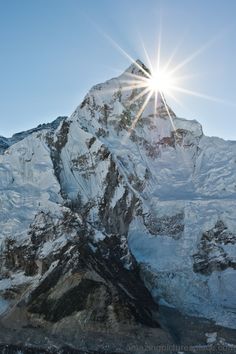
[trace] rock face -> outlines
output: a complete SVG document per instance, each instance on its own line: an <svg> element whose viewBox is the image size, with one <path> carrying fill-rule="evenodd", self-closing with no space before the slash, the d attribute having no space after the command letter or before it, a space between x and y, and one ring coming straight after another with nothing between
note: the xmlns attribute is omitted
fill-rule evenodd
<svg viewBox="0 0 236 354"><path fill-rule="evenodd" d="M165 303L185 313L208 317L228 327L236 327L236 271L235 233L236 225L236 142L204 136L199 122L177 118L169 107L170 121L165 103L159 96L156 108L152 97L134 127L134 121L145 100L140 94L140 89L126 90L123 83L130 74L144 75L134 64L119 77L93 87L69 119L64 118L50 130L45 126L22 135L11 144L4 138L0 142L3 153L0 157L0 201L1 205L0 222L1 231L0 276L0 311L5 323L23 325L50 327L57 334L77 328L87 330L116 329L148 327L158 330L159 325L157 302Z"/></svg>
<svg viewBox="0 0 236 354"><path fill-rule="evenodd" d="M194 270L197 272L208 275L213 273L215 271L220 271L225 269L230 268L236 269L236 264L235 260L227 251L230 245L234 245L236 242L236 235L228 231L228 229L223 222L219 220L216 224L214 228L203 233L201 241L198 246L199 252L193 256L195 261L194 266Z"/></svg>

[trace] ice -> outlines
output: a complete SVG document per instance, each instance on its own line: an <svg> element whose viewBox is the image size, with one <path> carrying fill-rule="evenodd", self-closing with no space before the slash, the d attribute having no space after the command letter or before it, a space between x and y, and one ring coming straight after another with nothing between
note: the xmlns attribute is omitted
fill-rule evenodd
<svg viewBox="0 0 236 354"><path fill-rule="evenodd" d="M2 314L8 309L9 305L7 301L0 297L0 315Z"/></svg>
<svg viewBox="0 0 236 354"><path fill-rule="evenodd" d="M64 204L71 202L76 210L95 228L94 242L101 242L105 236L101 223L101 206L105 200L111 213L115 210L117 204L126 193L126 203L130 206L133 199L137 200L132 212L128 236L129 248L139 264L144 265L152 275L152 294L159 301L175 307L184 312L207 317L227 326L236 327L236 290L235 271L232 266L222 271L214 271L209 274L196 273L193 268L193 256L199 252L199 245L203 233L213 228L220 219L234 236L236 228L236 143L213 137L204 136L201 125L196 121L180 118L173 116L172 123L166 114L162 115L157 112L163 110L163 101L158 97L157 109L154 113L154 102L152 98L132 130L132 125L142 104L140 99L130 106L133 98L140 90L121 90L129 72L140 74L137 66L133 65L119 77L93 87L82 102L65 122L68 126L68 134L62 133L62 122L50 138L57 150L57 161L52 161L52 154L48 142L48 129L24 135L18 142L17 138L0 158L0 243L4 250L5 240L11 239L18 244L30 242L29 230L37 215L41 212L50 213L54 220L61 219ZM46 257L63 246L74 234L65 232L45 241L39 252L38 257ZM0 279L0 287L2 291L16 282L23 283L28 279L16 272L12 279ZM227 243L222 246L227 257L235 261L235 244ZM176 235L171 233L171 227L167 226L167 221L179 222L181 231ZM219 261L220 254L217 249L214 254ZM0 142L4 145L7 141L2 138ZM61 137L64 144L59 144ZM39 218L38 224L44 221Z"/></svg>

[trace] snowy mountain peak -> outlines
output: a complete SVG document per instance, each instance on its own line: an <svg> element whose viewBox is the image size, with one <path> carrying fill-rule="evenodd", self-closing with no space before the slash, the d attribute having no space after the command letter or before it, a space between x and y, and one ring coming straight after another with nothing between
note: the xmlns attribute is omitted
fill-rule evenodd
<svg viewBox="0 0 236 354"><path fill-rule="evenodd" d="M136 75L147 78L149 73L150 75L151 73L149 69L146 66L141 60L138 59L130 65L124 72L123 75L127 74L131 74ZM148 74L145 74L146 73Z"/></svg>
<svg viewBox="0 0 236 354"><path fill-rule="evenodd" d="M61 331L72 329L69 321L60 320L73 317L77 326L99 326L99 317L107 326L121 324L123 318L133 318L131 313L135 314L133 321L156 326L151 313L156 311L153 300L164 303L181 311L213 319L227 326L236 327L236 301L235 297L236 243L235 239L236 221L236 143L203 136L201 125L197 121L178 118L167 104L160 99L155 112L154 96L145 105L145 95L141 94L142 89L126 88L127 75L123 74L92 88L70 118L61 120L48 129L37 129L22 136L0 156L0 253L0 302L4 298L4 310L12 311L12 319L19 300L33 324L37 316L45 326L60 321ZM125 71L137 73L138 67L133 64ZM84 299L79 305L77 299Z"/></svg>
<svg viewBox="0 0 236 354"><path fill-rule="evenodd" d="M178 143L188 144L197 145L195 139L199 139L203 135L201 126L197 121L193 121L177 118L175 114L163 97L159 94L156 101L154 93L147 101L148 94L144 88L137 87L133 84L134 79L132 75L144 76L142 69L148 72L148 70L142 62L137 60L122 74L101 84L95 85L88 93L85 98L72 115L70 119L75 125L79 125L82 129L94 135L101 140L113 145L117 139L123 143L132 140L136 145L145 144L156 150L156 145L170 144L174 146Z"/></svg>

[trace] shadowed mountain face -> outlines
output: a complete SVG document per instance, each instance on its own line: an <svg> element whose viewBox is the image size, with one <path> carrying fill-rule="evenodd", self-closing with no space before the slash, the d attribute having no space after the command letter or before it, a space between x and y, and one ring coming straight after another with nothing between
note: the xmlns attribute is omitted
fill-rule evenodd
<svg viewBox="0 0 236 354"><path fill-rule="evenodd" d="M235 328L236 290L235 264L236 194L236 143L204 136L199 122L177 118L169 107L173 125L170 120L164 103L159 96L156 110L152 97L135 126L131 126L146 99L140 95L140 89L124 90L124 82L129 74L144 75L136 66L132 65L119 77L93 87L69 119L62 117L51 123L1 141L2 153L0 157L0 201L1 205L0 222L1 231L0 276L0 311L4 327L2 334L13 328L22 336L37 333L39 345L44 332L51 334L59 347L66 343L77 345L76 337L90 333L106 333L105 342L112 340L114 350L125 336L123 352L129 352L126 347L134 344L138 337L141 342L146 338L150 345L173 343L167 330L162 328L157 302L176 308L184 314L207 317L224 326ZM94 339L96 350L100 348L98 339ZM15 344L9 334L9 343Z"/></svg>

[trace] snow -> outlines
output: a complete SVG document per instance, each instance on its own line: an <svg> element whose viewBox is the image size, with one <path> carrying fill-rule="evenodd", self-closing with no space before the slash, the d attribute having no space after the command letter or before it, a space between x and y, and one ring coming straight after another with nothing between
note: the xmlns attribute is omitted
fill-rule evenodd
<svg viewBox="0 0 236 354"><path fill-rule="evenodd" d="M20 284L31 282L32 279L33 281L33 277L27 276L25 276L24 272L20 272L21 271L17 272L14 272L16 273L12 274L11 278L5 278L0 280L0 289L1 291L7 289L8 289L12 286L16 286Z"/></svg>
<svg viewBox="0 0 236 354"><path fill-rule="evenodd" d="M216 342L217 336L217 332L213 332L211 333L205 333L205 335L207 338L207 344L212 344Z"/></svg>
<svg viewBox="0 0 236 354"><path fill-rule="evenodd" d="M236 143L213 137L203 136L201 125L196 121L173 117L174 128L168 118L154 115L154 99L150 100L134 130L130 133L130 126L125 127L121 119L125 113L133 122L143 101L139 99L131 108L130 103L135 92L122 89L123 81L127 79L127 73L140 71L132 65L124 74L92 88L83 102L67 121L69 128L67 140L61 151L60 158L60 185L56 177L50 151L46 141L47 131L34 132L15 143L0 156L0 240L3 246L5 238L12 238L20 242L28 242L30 225L40 211L50 212L55 220L62 217L63 200L60 194L61 189L70 200L77 201L80 213L85 205L90 205L87 220L94 225L99 222L99 205L107 192L109 173L114 164L119 180L110 201L110 209L114 208L127 190L127 200L129 204L134 194L138 200L140 215L134 213L128 236L129 247L138 262L147 266L155 279L151 294L158 300L176 307L184 312L207 317L227 326L236 327L236 286L235 271L231 268L205 275L193 271L193 255L197 253L202 233L213 228L218 220L222 220L232 234L236 231ZM150 231L148 215L155 224L166 218L174 218L179 214L183 216L184 229L176 236L165 230L166 225L164 221L162 231L158 225L156 233ZM47 240L41 250L39 256L44 257L61 248L73 234L59 234L52 240ZM228 257L235 259L235 245L229 244L222 246ZM96 230L94 239L97 243L106 237L102 232ZM12 280L2 279L0 283L0 289L13 284ZM55 144L59 138L62 123L52 137ZM163 103L159 97L158 108L163 108ZM104 116L104 107L109 110L108 116ZM17 274L19 281L26 281Z"/></svg>
<svg viewBox="0 0 236 354"><path fill-rule="evenodd" d="M80 194L85 203L98 195L98 190L101 197L104 190L104 185L102 182L106 176L109 163L107 160L98 162L94 161L94 156L102 147L101 142L97 140L93 143L90 150L88 150L88 141L92 139L93 135L82 130L74 121L70 127L70 138L62 151L61 155L63 168L61 177L62 181L62 186L68 195L69 198L73 200L77 198L78 194Z"/></svg>
<svg viewBox="0 0 236 354"><path fill-rule="evenodd" d="M125 189L123 185L119 185L117 189L116 187L115 193L110 204L111 207L114 208L118 200L120 200L124 194L125 193Z"/></svg>
<svg viewBox="0 0 236 354"><path fill-rule="evenodd" d="M45 242L39 254L39 258L45 258L50 254L57 251L67 244L67 240L68 241L65 235L61 235L63 236L56 238L56 240L52 240Z"/></svg>
<svg viewBox="0 0 236 354"><path fill-rule="evenodd" d="M0 154L4 153L9 147L24 139L35 132L40 132L44 130L50 131L54 131L58 126L66 117L59 117L52 122L51 123L41 124L35 128L25 131L20 132L15 134L11 137L7 138L0 136Z"/></svg>
<svg viewBox="0 0 236 354"><path fill-rule="evenodd" d="M236 272L231 268L221 272L214 272L208 276L202 275L193 271L193 255L198 252L198 243L203 232L213 228L219 218L223 216L222 210L227 210L223 219L230 228L232 232L236 229L236 220L235 215L236 205L236 201L227 200L215 200L171 201L159 201L157 205L159 212L155 213L159 216L164 215L173 215L175 205L176 211L184 209L184 232L180 239L176 240L169 236L159 235L154 236L150 234L143 224L142 218L138 218L134 219L130 227L129 234L129 246L137 261L151 267L152 272L155 276L156 287L152 288L153 296L170 306L173 306L185 312L212 318L219 324L232 327L235 327L236 321L236 316L232 309L236 308ZM230 250L229 255L235 251L235 245L227 246Z"/></svg>
<svg viewBox="0 0 236 354"><path fill-rule="evenodd" d="M177 118L179 119L174 119L174 123L175 129L183 129L188 131L192 133L194 137L202 137L203 133L201 124L195 120L188 120L181 118Z"/></svg>
<svg viewBox="0 0 236 354"><path fill-rule="evenodd" d="M101 241L105 239L106 235L101 232L102 231L97 230L95 231L94 240L98 242L99 241Z"/></svg>

